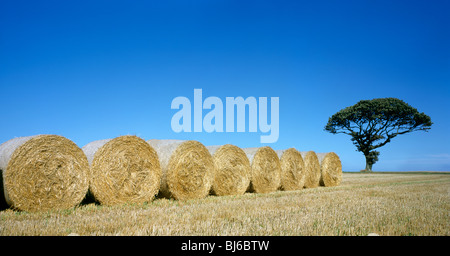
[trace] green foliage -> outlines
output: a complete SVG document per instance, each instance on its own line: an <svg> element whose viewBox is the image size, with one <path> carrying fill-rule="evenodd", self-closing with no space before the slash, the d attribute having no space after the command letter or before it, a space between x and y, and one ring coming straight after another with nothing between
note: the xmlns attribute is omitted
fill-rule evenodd
<svg viewBox="0 0 450 256"><path fill-rule="evenodd" d="M371 100L362 100L354 105L341 110L329 118L327 125L325 126L325 130L333 134L343 133L351 136L352 143L357 147L357 151L362 152L366 158L366 170L371 171L371 167L378 159L379 152L373 150L385 145L398 135L420 130L425 131L430 130L432 123L430 117L423 113L419 113L418 110L401 100L394 98L380 98Z"/></svg>

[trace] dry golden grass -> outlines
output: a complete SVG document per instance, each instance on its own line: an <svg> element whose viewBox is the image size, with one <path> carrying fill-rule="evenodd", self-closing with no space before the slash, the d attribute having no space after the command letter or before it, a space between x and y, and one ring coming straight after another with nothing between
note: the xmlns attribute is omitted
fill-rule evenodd
<svg viewBox="0 0 450 256"><path fill-rule="evenodd" d="M380 235L450 235L450 174L446 173L431 174L423 173L375 173L371 174L351 173L344 173L341 185L336 187L322 187L292 191L279 191L267 194L248 193L238 196L210 196L206 198L184 201L165 199L157 199L148 204L134 205L120 205L108 207L91 204L83 205L72 210L61 210L42 213L32 213L4 210L0 212L0 235L66 235L73 233L84 235L333 235L366 235L370 233L376 233Z"/></svg>

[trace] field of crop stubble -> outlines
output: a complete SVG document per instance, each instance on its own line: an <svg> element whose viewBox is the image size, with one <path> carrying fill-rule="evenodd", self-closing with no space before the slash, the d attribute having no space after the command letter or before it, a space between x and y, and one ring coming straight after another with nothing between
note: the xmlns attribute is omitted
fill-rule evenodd
<svg viewBox="0 0 450 256"><path fill-rule="evenodd" d="M36 213L21 212L8 209L0 211L0 235L67 235L73 233L81 235L258 235L288 235L327 235L336 236L377 234L382 235L407 235L446 236L450 235L450 173L427 173L344 173L341 185L334 187L322 187L291 191L279 191L267 194L247 193L241 196L209 196L204 199L182 201L158 199L144 205L133 205L127 204L108 207L94 204L85 204L71 210Z"/></svg>

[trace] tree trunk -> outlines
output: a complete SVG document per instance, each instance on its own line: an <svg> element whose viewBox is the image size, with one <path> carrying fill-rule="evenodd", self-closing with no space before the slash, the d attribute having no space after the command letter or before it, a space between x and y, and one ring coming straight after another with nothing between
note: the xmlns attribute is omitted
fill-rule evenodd
<svg viewBox="0 0 450 256"><path fill-rule="evenodd" d="M372 172L372 165L373 165L372 161L368 155L365 155L366 160L366 164L365 171L368 172Z"/></svg>

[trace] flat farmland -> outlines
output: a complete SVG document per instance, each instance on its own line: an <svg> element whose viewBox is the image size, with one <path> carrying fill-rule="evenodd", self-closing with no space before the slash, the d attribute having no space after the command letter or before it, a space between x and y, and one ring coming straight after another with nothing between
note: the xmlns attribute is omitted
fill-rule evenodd
<svg viewBox="0 0 450 256"><path fill-rule="evenodd" d="M209 196L203 199L184 201L160 199L144 204L127 204L108 207L92 203L81 205L73 209L35 213L22 212L9 209L0 211L0 235L6 236L15 235L48 235L65 236L69 234L88 235L136 235L140 236L177 235L214 235L303 236L327 235L332 236L363 236L373 233L383 236L446 236L450 235L450 173L413 172L403 173L344 173L342 183L336 187L322 187L305 189L297 191L281 191L265 194L248 193L238 196Z"/></svg>

